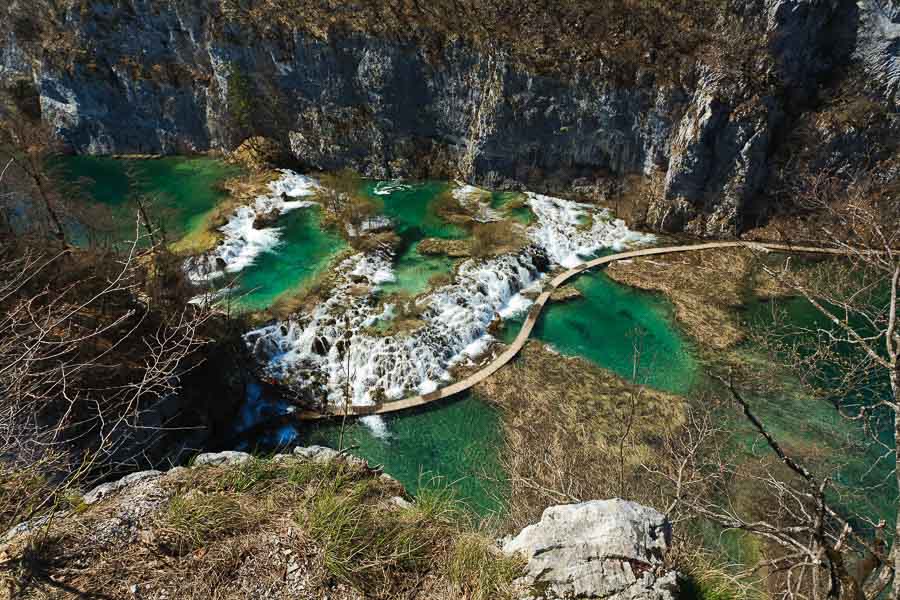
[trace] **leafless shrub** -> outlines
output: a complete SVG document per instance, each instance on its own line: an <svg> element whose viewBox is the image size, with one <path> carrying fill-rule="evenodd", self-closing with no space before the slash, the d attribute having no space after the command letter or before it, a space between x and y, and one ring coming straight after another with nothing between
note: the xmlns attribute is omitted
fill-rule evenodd
<svg viewBox="0 0 900 600"><path fill-rule="evenodd" d="M800 201L814 212L822 235L818 244L842 250L844 257L800 268L790 256L781 261L759 260L760 267L789 294L805 299L819 317L811 323L778 322L756 338L775 360L783 360L821 400L831 399L842 416L860 425L869 442L844 450L877 454L874 465L889 464L890 478L897 479L897 442L900 437L900 361L900 336L897 329L898 287L900 280L900 218L890 182L855 181L848 186L826 177L808 181ZM674 498L670 512L701 517L726 528L748 532L764 541L768 552L755 569L769 577L769 588L785 599L875 599L895 580L900 558L899 546L885 530L886 523L854 511L841 501L845 490L837 481L837 468L821 473L808 466L798 452L786 446L763 422L739 388L749 385L733 378L722 378L724 390L752 428L765 451L757 464L739 464L724 450L719 435L706 419L695 421L666 448L673 459L664 465ZM887 480L874 488L855 492L897 495L896 481ZM900 587L895 581L889 596L896 599ZM752 489L752 503L740 495Z"/></svg>

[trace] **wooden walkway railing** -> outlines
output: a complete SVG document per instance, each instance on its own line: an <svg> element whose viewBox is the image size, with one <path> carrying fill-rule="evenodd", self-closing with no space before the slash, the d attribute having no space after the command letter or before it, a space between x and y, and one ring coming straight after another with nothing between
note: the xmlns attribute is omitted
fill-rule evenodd
<svg viewBox="0 0 900 600"><path fill-rule="evenodd" d="M499 355L486 366L463 379L429 393L369 406L351 406L347 412L347 417L355 417L391 413L423 406L458 394L467 390L491 376L515 357L527 341L553 291L581 273L617 261L655 255L729 248L746 248L754 250L790 253L806 253L846 255L846 251L836 249L773 243L734 241L722 241L687 245L638 249L605 256L592 260L559 274L550 281L546 290L539 295L532 306L515 340ZM344 416L344 408L334 407L325 412L306 411L295 413L294 417L305 421L325 419Z"/></svg>

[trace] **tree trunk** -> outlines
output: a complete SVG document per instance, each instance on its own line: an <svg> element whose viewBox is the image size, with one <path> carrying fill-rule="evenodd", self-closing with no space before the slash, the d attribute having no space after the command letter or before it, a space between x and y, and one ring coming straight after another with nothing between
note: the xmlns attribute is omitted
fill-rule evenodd
<svg viewBox="0 0 900 600"><path fill-rule="evenodd" d="M46 192L43 185L41 176L38 174L33 174L33 178L37 187L44 204L49 217L53 225L56 229L56 236L63 248L68 248L68 245L63 225Z"/></svg>
<svg viewBox="0 0 900 600"><path fill-rule="evenodd" d="M893 564L894 577L890 595L891 600L900 600L900 552L898 548L900 544L900 502L897 509L898 512L895 527L895 533L892 551L889 559ZM895 477L900 491L900 452L898 448L900 444L900 411L895 410L894 415L895 428L894 433L895 465ZM900 365L895 364L890 374L891 391L895 404L900 398Z"/></svg>

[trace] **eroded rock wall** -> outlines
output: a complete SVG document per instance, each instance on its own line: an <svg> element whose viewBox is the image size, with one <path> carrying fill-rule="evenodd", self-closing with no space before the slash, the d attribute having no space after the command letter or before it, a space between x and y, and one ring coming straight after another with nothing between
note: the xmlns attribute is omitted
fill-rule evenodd
<svg viewBox="0 0 900 600"><path fill-rule="evenodd" d="M456 177L484 185L564 188L574 181L631 175L663 178L662 192L652 198L647 223L655 229L730 236L745 228L768 181L771 155L794 119L814 101L817 87L851 59L871 70L886 94L896 87L895 7L887 0L824 0L773 0L724 3L710 23L739 32L731 45L701 47L674 78L662 76L653 65L662 61L651 46L627 77L600 57L583 69L535 68L504 42L474 44L465 35L442 32L439 44L423 45L420 39L385 34L378 22L356 28L249 22L233 16L226 1L128 0L114 4L81 1L37 25L22 22L23 3L10 3L0 56L0 81L8 86L25 81L37 89L44 120L74 151L88 153L171 153L235 147L247 134L260 132L284 140L301 164L321 170L351 166L372 177Z"/></svg>

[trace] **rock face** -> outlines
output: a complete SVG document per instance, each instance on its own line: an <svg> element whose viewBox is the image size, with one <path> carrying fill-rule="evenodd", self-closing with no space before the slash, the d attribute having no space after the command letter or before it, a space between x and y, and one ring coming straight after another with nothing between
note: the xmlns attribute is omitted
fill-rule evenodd
<svg viewBox="0 0 900 600"><path fill-rule="evenodd" d="M818 86L838 68L855 61L890 95L898 84L897 10L891 0L809 0L771 0L736 3L717 22L740 23L736 48L759 53L715 58L717 48L690 57L674 81L653 67L664 58L648 50L638 63L622 69L601 59L582 71L576 63L584 58L576 47L553 67L541 68L522 60L510 41L478 44L434 15L392 0L380 6L399 15L391 27L368 16L346 27L331 26L328 20L348 17L312 1L304 23L240 16L239 2L155 0L126 0L116 3L73 3L45 20L30 23L22 9L30 3L8 2L0 29L0 85L34 92L44 119L74 151L89 153L168 153L233 147L256 132L282 140L305 166L327 170L350 166L372 177L455 177L489 186L525 185L564 188L576 180L635 175L664 178L664 191L651 201L648 224L660 230L730 235L741 230L766 184L772 154L794 115L810 106ZM581 24L562 22L545 25L563 30ZM418 38L401 36L403 30L416 30Z"/></svg>
<svg viewBox="0 0 900 600"><path fill-rule="evenodd" d="M521 554L528 560L523 583L543 592L547 598L603 598L609 600L672 600L677 592L676 572L664 572L663 559L671 540L671 527L663 515L654 510L632 502L615 499L551 507L545 510L539 523L526 527L519 535L503 545L504 552Z"/></svg>
<svg viewBox="0 0 900 600"><path fill-rule="evenodd" d="M855 49L855 55L864 66L866 73L873 77L876 83L896 105L898 88L900 88L900 4L893 0L861 0L857 3L859 12L859 24L858 38Z"/></svg>

